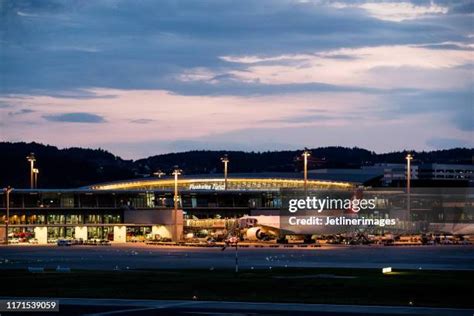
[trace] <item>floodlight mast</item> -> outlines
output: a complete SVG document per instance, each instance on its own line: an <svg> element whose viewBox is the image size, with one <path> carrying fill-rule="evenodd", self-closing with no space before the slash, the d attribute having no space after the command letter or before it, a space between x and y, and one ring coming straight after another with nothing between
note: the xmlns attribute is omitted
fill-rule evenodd
<svg viewBox="0 0 474 316"><path fill-rule="evenodd" d="M176 243L177 242L179 238L178 237L177 216L179 199L178 190L178 176L182 174L182 170L177 166L175 166L173 171L172 174L174 177L174 201L173 220L174 226L173 239Z"/></svg>
<svg viewBox="0 0 474 316"><path fill-rule="evenodd" d="M222 163L223 161L224 167L224 190L227 190L228 186L228 166L229 160L227 154L226 154L222 157L221 158Z"/></svg>
<svg viewBox="0 0 474 316"><path fill-rule="evenodd" d="M311 154L311 152L306 148L305 148L302 154L304 162L304 189L305 193L307 192L307 188L308 172L308 158Z"/></svg>
<svg viewBox="0 0 474 316"><path fill-rule="evenodd" d="M35 154L32 151L26 158L28 162L29 160L30 166L30 188L33 189L34 187L34 168L35 170L34 164L36 160Z"/></svg>

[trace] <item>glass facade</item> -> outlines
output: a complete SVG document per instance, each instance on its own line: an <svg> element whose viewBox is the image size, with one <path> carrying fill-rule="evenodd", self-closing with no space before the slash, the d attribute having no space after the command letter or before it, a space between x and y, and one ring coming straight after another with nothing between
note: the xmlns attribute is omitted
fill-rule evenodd
<svg viewBox="0 0 474 316"><path fill-rule="evenodd" d="M103 226L99 226L97 227L87 227L87 233L88 239L112 240L113 240L113 227Z"/></svg>
<svg viewBox="0 0 474 316"><path fill-rule="evenodd" d="M52 240L62 238L75 238L75 229L72 227L49 227L48 226L47 231L48 240Z"/></svg>
<svg viewBox="0 0 474 316"><path fill-rule="evenodd" d="M132 227L127 227L126 236L126 241L129 242L142 242L151 237L152 230L152 226L130 226Z"/></svg>
<svg viewBox="0 0 474 316"><path fill-rule="evenodd" d="M65 218L65 223L68 224L82 224L83 222L83 215L81 214L67 214Z"/></svg>

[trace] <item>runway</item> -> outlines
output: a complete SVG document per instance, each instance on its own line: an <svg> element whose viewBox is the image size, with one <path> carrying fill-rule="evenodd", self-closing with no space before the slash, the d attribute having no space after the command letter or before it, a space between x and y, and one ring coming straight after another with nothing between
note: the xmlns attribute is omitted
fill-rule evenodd
<svg viewBox="0 0 474 316"><path fill-rule="evenodd" d="M210 315L252 316L257 315L299 315L316 316L365 315L389 316L404 315L446 315L455 316L472 315L474 310L470 309L441 308L419 307L391 306L345 305L321 304L275 303L238 302L218 301L191 301L169 300L136 300L114 299L85 299L61 298L59 301L60 311L54 315L66 315L70 316L81 315L99 316L128 315Z"/></svg>
<svg viewBox="0 0 474 316"><path fill-rule="evenodd" d="M235 264L235 251L232 247L223 251L219 248L166 247L141 244L115 244L111 246L73 246L69 247L16 245L0 246L0 269L18 269L30 267L43 267L47 269L53 269L59 266L75 269L106 270L161 269L194 269L233 268ZM242 248L238 250L239 265L241 269L269 269L275 267L324 267L379 268L389 266L402 269L467 270L474 270L474 246L411 246L407 247L365 246L325 246L318 248Z"/></svg>

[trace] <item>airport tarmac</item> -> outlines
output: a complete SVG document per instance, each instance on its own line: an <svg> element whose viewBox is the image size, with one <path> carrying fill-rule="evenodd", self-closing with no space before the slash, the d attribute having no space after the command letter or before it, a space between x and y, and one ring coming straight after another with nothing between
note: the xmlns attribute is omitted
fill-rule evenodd
<svg viewBox="0 0 474 316"><path fill-rule="evenodd" d="M29 245L0 245L0 269L15 269L33 267L43 267L47 269L54 269L58 266L74 269L108 270L159 269L212 269L233 268L235 264L235 248L228 248L223 251L219 248L178 247L137 244L115 244L111 246L72 246L68 247ZM402 269L421 269L474 270L474 245L402 246L398 247L380 246L343 246L338 245L315 248L242 248L238 250L239 265L241 269L270 269L276 267L330 267L375 268L390 267Z"/></svg>
<svg viewBox="0 0 474 316"><path fill-rule="evenodd" d="M200 301L160 300L136 300L114 299L93 299L59 298L59 312L55 312L55 315L66 315L70 316L81 315L107 316L118 315L167 315L206 315L213 316L218 315L247 316L264 315L268 316L287 315L327 316L360 315L392 316L405 315L421 315L440 316L445 315L456 316L473 315L474 309L437 308L423 307L391 306L340 305L324 304L273 303L255 302Z"/></svg>

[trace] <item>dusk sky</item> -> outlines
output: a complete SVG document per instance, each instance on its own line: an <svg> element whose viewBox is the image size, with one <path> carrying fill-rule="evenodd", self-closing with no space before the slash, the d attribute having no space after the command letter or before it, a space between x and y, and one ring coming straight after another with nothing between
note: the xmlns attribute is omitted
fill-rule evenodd
<svg viewBox="0 0 474 316"><path fill-rule="evenodd" d="M474 147L474 1L414 1L410 2L336 1L145 1L10 1L0 0L0 140L5 141L34 141L61 147L101 147L125 158L139 158L161 153L200 149L247 150L278 150L325 146L356 146L379 152L407 149L426 150L456 147Z"/></svg>

